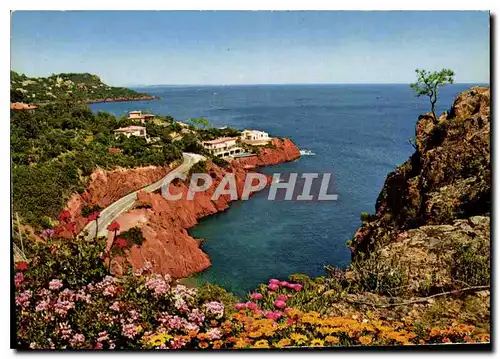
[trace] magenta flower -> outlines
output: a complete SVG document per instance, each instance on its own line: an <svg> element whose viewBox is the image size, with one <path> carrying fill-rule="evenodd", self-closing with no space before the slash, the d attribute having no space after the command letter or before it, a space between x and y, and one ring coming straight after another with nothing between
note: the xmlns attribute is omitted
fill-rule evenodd
<svg viewBox="0 0 500 359"><path fill-rule="evenodd" d="M275 307L280 308L284 308L286 307L286 303L284 301L280 300L275 300L273 304L274 304Z"/></svg>
<svg viewBox="0 0 500 359"><path fill-rule="evenodd" d="M277 300L281 301L286 302L288 298L286 295L281 294L281 295L278 296Z"/></svg>
<svg viewBox="0 0 500 359"><path fill-rule="evenodd" d="M266 311L265 316L267 319L278 320L282 316L281 312L267 312Z"/></svg>
<svg viewBox="0 0 500 359"><path fill-rule="evenodd" d="M247 302L246 304L246 308L247 308L253 311L254 310L258 309L258 307L256 303L252 302Z"/></svg>
<svg viewBox="0 0 500 359"><path fill-rule="evenodd" d="M235 309L240 310L244 309L246 308L246 304L244 303L237 303L234 305Z"/></svg>
<svg viewBox="0 0 500 359"><path fill-rule="evenodd" d="M303 287L302 285L297 283L298 284L292 284L290 287L294 289L294 290L298 292L299 291L301 291Z"/></svg>
<svg viewBox="0 0 500 359"><path fill-rule="evenodd" d="M280 280L276 279L270 279L269 283L271 284L275 284L278 285L282 282Z"/></svg>
<svg viewBox="0 0 500 359"><path fill-rule="evenodd" d="M274 284L272 283L268 285L268 289L272 291L274 291L278 289L279 288L278 284Z"/></svg>
<svg viewBox="0 0 500 359"><path fill-rule="evenodd" d="M289 287L290 283L286 281L282 281L281 283L280 281L280 285L284 287Z"/></svg>
<svg viewBox="0 0 500 359"><path fill-rule="evenodd" d="M259 300L263 299L263 295L260 293L252 293L250 296L251 299L255 300Z"/></svg>
<svg viewBox="0 0 500 359"><path fill-rule="evenodd" d="M24 276L22 272L17 272L14 277L15 286L18 287L22 284L24 280Z"/></svg>

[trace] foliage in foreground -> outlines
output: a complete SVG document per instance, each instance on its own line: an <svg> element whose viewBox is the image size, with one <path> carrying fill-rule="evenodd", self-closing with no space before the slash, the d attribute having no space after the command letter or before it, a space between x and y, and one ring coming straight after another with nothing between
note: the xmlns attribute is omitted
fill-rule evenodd
<svg viewBox="0 0 500 359"><path fill-rule="evenodd" d="M360 318L356 316L334 316L314 310L310 305L313 298L320 299L318 306L326 307L318 293L307 281L302 284L271 279L268 284L263 284L244 301L236 303L236 298L211 286L198 289L176 284L168 275L152 274L150 265L119 278L109 275L100 254L104 249L104 239L84 240L80 239L73 242L53 242L39 245L30 263L18 262L14 279L15 288L17 344L19 348L46 349L170 349L191 348L204 349L311 347L369 345L390 345L489 341L488 334L479 334L473 326L457 323L441 328L422 327L414 322ZM72 264L67 261L70 257L76 258Z"/></svg>

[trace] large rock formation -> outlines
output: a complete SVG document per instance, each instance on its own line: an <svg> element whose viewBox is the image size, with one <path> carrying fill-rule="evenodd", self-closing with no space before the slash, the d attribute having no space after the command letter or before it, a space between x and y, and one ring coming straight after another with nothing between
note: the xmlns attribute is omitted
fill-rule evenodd
<svg viewBox="0 0 500 359"><path fill-rule="evenodd" d="M182 200L168 201L159 193L139 192L136 208L118 217L117 220L120 224L120 233L134 227L139 227L145 239L142 245L132 247L124 256L113 260L112 271L120 275L130 263L133 268L141 268L146 261L152 262L155 272L169 274L175 278L183 278L206 269L211 264L209 258L199 247L200 242L188 235L187 230L197 224L198 219L228 209L232 198L228 195L222 195L216 200L211 199L213 193L226 173L232 173L235 178L238 196L241 196L249 168L276 164L300 158L300 150L288 139L273 139L274 148L269 147L261 148L256 156L232 161L226 168L219 167L211 162L207 163L207 171L213 179L213 185L206 191L196 193L192 201L186 199L188 184L181 181L174 181L170 186L171 194L182 193ZM73 219L77 224L77 230L82 229L86 221L81 215L81 207L96 204L105 207L125 195L159 179L170 171L169 167L149 167L130 170L121 169L109 172L97 172L93 174L91 183L83 195L74 195L68 205ZM113 239L111 233L108 238L108 249Z"/></svg>
<svg viewBox="0 0 500 359"><path fill-rule="evenodd" d="M130 169L121 168L110 171L105 171L101 169L96 169L90 177L90 181L86 189L83 194L74 194L66 204L71 216L71 221L75 222L75 232L78 233L84 228L87 223L87 219L82 216L82 208L85 206L92 207L96 205L104 208L120 198L130 193L157 181L166 175L172 169L168 166L161 167L153 166ZM68 231L63 231L60 235L64 237L70 238L74 235Z"/></svg>
<svg viewBox="0 0 500 359"><path fill-rule="evenodd" d="M364 258L375 253L379 261L406 269L408 282L407 292L420 293L447 289L476 284L485 284L489 282L489 261L491 186L490 145L490 88L474 87L457 97L449 113L445 113L435 122L430 114L421 115L416 125L415 152L409 160L388 175L376 204L376 213L365 218L350 243L354 262L362 263ZM468 271L467 275L460 275L463 270Z"/></svg>

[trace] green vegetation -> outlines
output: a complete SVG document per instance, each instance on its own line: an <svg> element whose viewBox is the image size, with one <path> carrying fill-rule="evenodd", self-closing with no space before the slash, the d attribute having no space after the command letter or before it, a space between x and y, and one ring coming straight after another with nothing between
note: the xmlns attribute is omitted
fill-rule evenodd
<svg viewBox="0 0 500 359"><path fill-rule="evenodd" d="M131 168L148 165L167 165L182 158L182 151L187 147L195 153L198 149L189 140L172 143L169 136L170 126L151 124L146 127L153 133L160 133L160 138L147 144L145 138L120 136L115 138L113 130L133 123L125 118L118 119L109 114L101 112L95 114L86 106L64 101L39 107L33 114L27 111L11 111L11 130L13 205L14 212L18 212L23 222L38 227L51 227L51 219L55 218L63 208L65 202L72 193L83 191L90 175L97 167L108 169L119 167ZM110 153L110 148L120 149L121 153Z"/></svg>
<svg viewBox="0 0 500 359"><path fill-rule="evenodd" d="M76 102L87 102L100 101L111 98L116 99L120 98L137 99L150 95L137 92L127 88L119 87L114 87L104 84L98 76L87 73L68 73L54 74L49 77L30 78L25 75L11 71L11 102L16 102L35 103L39 104L52 102L65 99L70 99Z"/></svg>
<svg viewBox="0 0 500 359"><path fill-rule="evenodd" d="M490 248L489 243L483 243L478 239L474 241L459 244L455 250L453 257L452 275L453 279L469 286L488 285L490 284Z"/></svg>
<svg viewBox="0 0 500 359"><path fill-rule="evenodd" d="M417 82L410 85L410 88L415 92L417 97L424 95L429 97L431 107L431 111L433 115L435 121L437 122L437 118L435 112L435 105L437 101L438 92L438 88L443 86L447 84L452 84L453 80L454 72L449 69L443 69L440 71L436 71L432 72L421 69L416 69L417 77Z"/></svg>

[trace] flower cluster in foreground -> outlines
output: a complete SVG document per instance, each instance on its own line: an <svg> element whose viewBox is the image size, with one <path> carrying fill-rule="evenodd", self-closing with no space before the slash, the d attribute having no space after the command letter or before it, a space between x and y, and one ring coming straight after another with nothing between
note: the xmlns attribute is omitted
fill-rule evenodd
<svg viewBox="0 0 500 359"><path fill-rule="evenodd" d="M416 328L409 323L360 320L350 317L325 316L313 311L304 312L298 309L304 287L300 284L272 279L267 286L263 285L256 291L249 294L247 301L235 303L232 309L217 301L200 301L197 289L176 284L167 276L151 273L150 266L120 279L109 275L96 282L71 288L67 288L63 280L55 278L44 286L33 285L33 280L26 279L25 275L30 269L28 263L16 266L17 271L15 275L18 343L21 348L44 349L130 349L134 348L179 349L183 348L212 349L232 348L236 349L251 348L318 347L338 346L389 345L489 341L488 335L476 335L474 327L460 324L447 328Z"/></svg>

